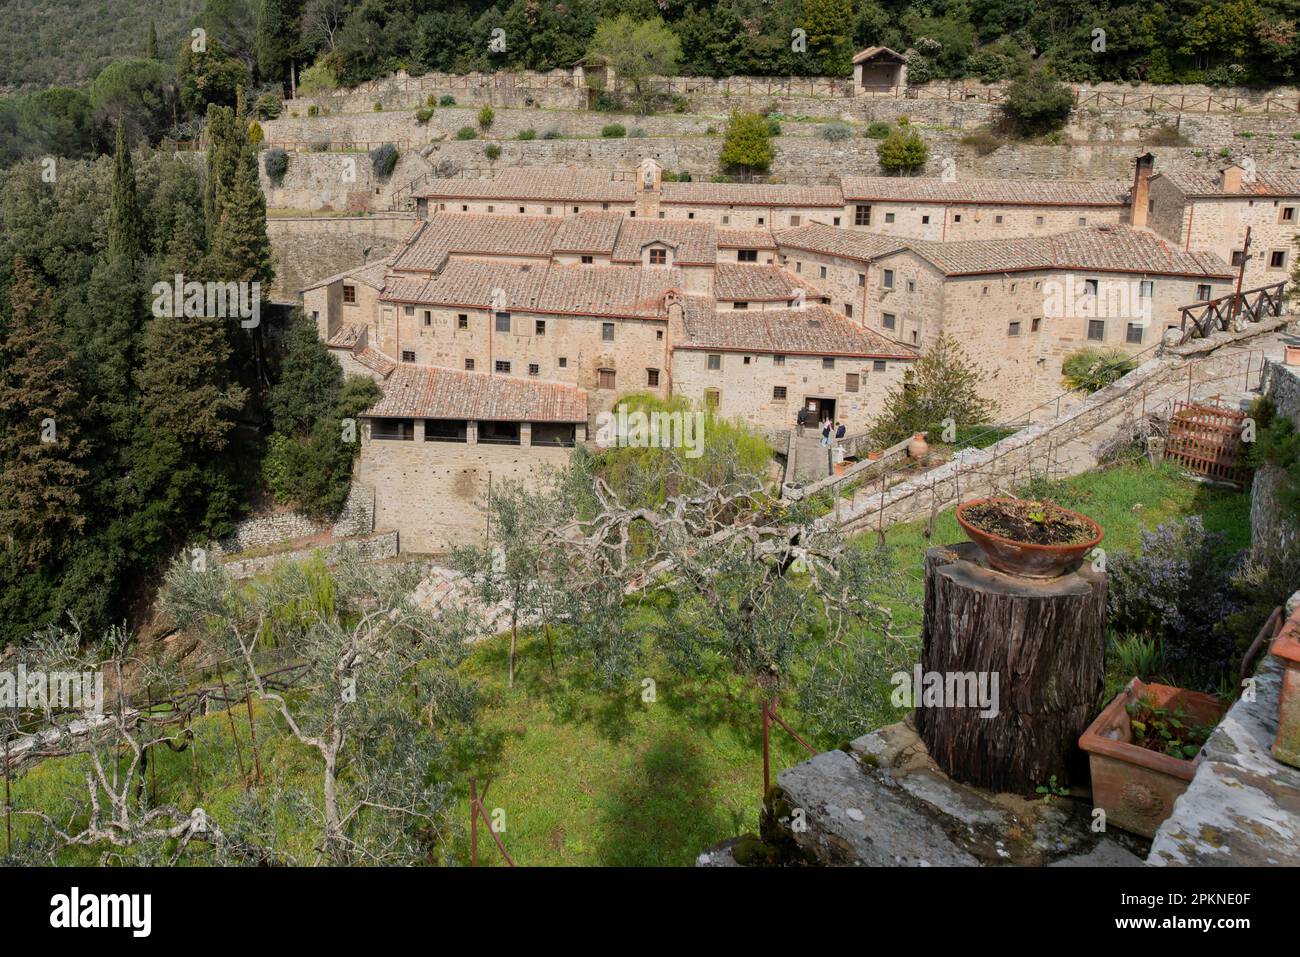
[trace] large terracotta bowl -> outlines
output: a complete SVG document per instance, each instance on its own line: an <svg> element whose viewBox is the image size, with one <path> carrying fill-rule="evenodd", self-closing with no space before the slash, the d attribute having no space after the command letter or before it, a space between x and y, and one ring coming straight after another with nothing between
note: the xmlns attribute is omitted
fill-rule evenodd
<svg viewBox="0 0 1300 957"><path fill-rule="evenodd" d="M976 528L964 519L964 511L980 504L1014 501L1006 498L984 498L964 503L956 509L957 521L970 539L980 547L990 566L1005 573L1032 578L1055 578L1073 570L1085 555L1099 544L1104 534L1100 526L1090 518L1067 509L1060 509L1087 523L1096 533L1086 542L1067 545L1042 545L1019 542Z"/></svg>

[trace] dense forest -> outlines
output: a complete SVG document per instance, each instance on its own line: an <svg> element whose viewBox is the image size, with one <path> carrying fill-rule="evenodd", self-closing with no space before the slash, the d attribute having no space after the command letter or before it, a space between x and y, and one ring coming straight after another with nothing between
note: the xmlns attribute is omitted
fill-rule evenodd
<svg viewBox="0 0 1300 957"><path fill-rule="evenodd" d="M1300 55L1295 39L1300 0L1171 0L1165 3L1049 0L736 0L512 0L221 0L130 3L111 0L92 6L66 0L9 0L0 11L0 88L27 88L88 83L114 58L160 56L170 64L179 43L195 25L205 29L220 51L259 81L286 81L289 61L304 67L324 56L343 83L352 84L404 68L412 72L567 67L585 56L599 20L627 14L637 21L661 17L681 44L681 72L700 75L848 75L852 50L876 43L911 51L913 79L975 76L989 80L1004 76L1027 57L1049 59L1062 79L1263 85L1293 81ZM792 50L794 29L807 31L807 51ZM497 28L505 31L504 49L489 41Z"/></svg>

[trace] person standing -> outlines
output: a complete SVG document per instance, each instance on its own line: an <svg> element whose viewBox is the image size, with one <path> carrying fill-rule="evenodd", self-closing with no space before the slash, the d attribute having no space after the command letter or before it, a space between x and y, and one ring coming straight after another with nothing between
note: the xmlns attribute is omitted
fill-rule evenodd
<svg viewBox="0 0 1300 957"><path fill-rule="evenodd" d="M822 421L822 427L821 431L822 435L822 445L829 448L831 435L831 419L828 417Z"/></svg>
<svg viewBox="0 0 1300 957"><path fill-rule="evenodd" d="M837 440L844 438L846 434L846 425L842 422L838 422L836 427L835 438Z"/></svg>
<svg viewBox="0 0 1300 957"><path fill-rule="evenodd" d="M805 429L807 422L808 411L805 407L801 406L797 414L797 435L802 438L805 433Z"/></svg>

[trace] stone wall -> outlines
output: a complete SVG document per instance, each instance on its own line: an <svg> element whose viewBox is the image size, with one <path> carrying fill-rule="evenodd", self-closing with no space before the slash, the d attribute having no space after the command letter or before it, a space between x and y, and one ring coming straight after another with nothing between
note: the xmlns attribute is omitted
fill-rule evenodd
<svg viewBox="0 0 1300 957"><path fill-rule="evenodd" d="M237 524L231 534L214 545L213 551L219 557L256 549L262 549L292 541L328 533L338 538L344 538L370 534L374 529L375 492L373 488L353 482L346 502L336 521L332 523L319 521L295 512L280 512L248 519Z"/></svg>
<svg viewBox="0 0 1300 957"><path fill-rule="evenodd" d="M1296 547L1300 540L1300 525L1279 503L1279 493L1287 480L1287 475L1280 467L1265 465L1258 469L1252 482L1250 515L1252 555L1257 558L1284 553ZM1273 361L1267 361L1263 373L1262 393L1273 401L1277 414L1287 417L1296 427L1300 429L1300 368L1289 366Z"/></svg>
<svg viewBox="0 0 1300 957"><path fill-rule="evenodd" d="M227 575L234 579L245 579L269 571L280 563L303 561L319 553L326 565L335 564L345 549L354 552L360 561L368 563L396 557L399 551L399 533L394 530L376 533L320 546L277 552L262 556L223 562L222 566Z"/></svg>
<svg viewBox="0 0 1300 957"><path fill-rule="evenodd" d="M298 303L301 289L344 271L390 255L415 224L413 213L389 213L349 217L273 216L268 219L267 232L272 245L276 276L271 289L272 300Z"/></svg>

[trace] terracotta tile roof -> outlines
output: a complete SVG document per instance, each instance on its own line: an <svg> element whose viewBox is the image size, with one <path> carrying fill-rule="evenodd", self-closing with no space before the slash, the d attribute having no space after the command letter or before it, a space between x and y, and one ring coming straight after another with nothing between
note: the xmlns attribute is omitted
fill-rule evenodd
<svg viewBox="0 0 1300 957"><path fill-rule="evenodd" d="M385 275L390 267L390 258L381 258L365 265L348 269L317 281L301 290L303 292L329 285L337 281L351 279L376 289L382 289Z"/></svg>
<svg viewBox="0 0 1300 957"><path fill-rule="evenodd" d="M778 265L729 263L718 263L715 269L713 287L714 299L726 301L790 301L797 289L805 289L807 301L823 297L823 292L792 272Z"/></svg>
<svg viewBox="0 0 1300 957"><path fill-rule="evenodd" d="M684 301L683 319L687 341L674 344L674 349L734 351L773 353L914 359L916 352L846 318L825 305L818 304L799 309L717 311L711 300L688 296Z"/></svg>
<svg viewBox="0 0 1300 957"><path fill-rule="evenodd" d="M360 340L366 331L366 323L356 322L344 324L327 343L328 347L352 349Z"/></svg>
<svg viewBox="0 0 1300 957"><path fill-rule="evenodd" d="M876 201L959 204L1061 206L1123 206L1128 204L1128 184L1122 181L1040 181L1009 179L1003 180L959 180L948 182L935 178L912 177L856 176L841 176L841 187L845 202Z"/></svg>
<svg viewBox="0 0 1300 957"><path fill-rule="evenodd" d="M415 196L430 199L490 199L511 200L597 202L632 202L635 197L635 183L628 179L613 179L610 172L573 167L558 168L516 168L504 170L491 179L436 179L414 191Z"/></svg>
<svg viewBox="0 0 1300 957"><path fill-rule="evenodd" d="M552 241L552 252L568 252L609 254L614 250L620 229L624 221L624 215L619 212L586 212L576 215L565 216Z"/></svg>
<svg viewBox="0 0 1300 957"><path fill-rule="evenodd" d="M810 223L799 227L777 231L775 237L779 248L793 248L863 261L867 261L898 251L906 246L906 241L888 236L814 223Z"/></svg>
<svg viewBox="0 0 1300 957"><path fill-rule="evenodd" d="M853 58L852 63L857 64L873 58L880 54L887 54L894 58L899 62L906 62L906 58L901 54L885 46L871 46L857 53Z"/></svg>
<svg viewBox="0 0 1300 957"><path fill-rule="evenodd" d="M1072 269L1156 275L1170 275L1212 278L1231 278L1231 269L1214 253L1183 251L1152 233L1123 226L1097 226L1044 237L1010 240L957 241L947 243L912 241L907 246L948 275L995 273L1043 269Z"/></svg>
<svg viewBox="0 0 1300 957"><path fill-rule="evenodd" d="M587 395L584 389L565 384L482 372L474 372L405 364L395 370L382 386L383 397L362 415L369 417L474 419L482 421L585 422L587 418Z"/></svg>
<svg viewBox="0 0 1300 957"><path fill-rule="evenodd" d="M777 247L772 232L767 228L749 229L727 228L718 228L716 232L717 238L717 246L721 248L740 248L773 249Z"/></svg>
<svg viewBox="0 0 1300 957"><path fill-rule="evenodd" d="M450 262L441 274L431 278L399 277L390 280L382 297L383 301L407 303L488 308L497 289L502 290L506 307L509 311L656 318L665 316L662 298L668 290L682 288L682 276L678 269L645 269L620 266L534 266L471 260Z"/></svg>
<svg viewBox="0 0 1300 957"><path fill-rule="evenodd" d="M391 374L398 364L373 348L368 347L353 353L353 358L360 364L385 377Z"/></svg>
<svg viewBox="0 0 1300 957"><path fill-rule="evenodd" d="M842 207L844 203L839 186L808 186L788 184L743 184L688 182L667 182L662 184L661 202L668 204L765 206L800 207Z"/></svg>
<svg viewBox="0 0 1300 957"><path fill-rule="evenodd" d="M1224 192L1221 183L1221 173L1215 172L1173 170L1155 174L1152 178L1161 177L1168 181L1186 196L1199 198L1206 197L1300 197L1300 171L1257 172L1252 182L1247 182L1243 179L1240 193Z"/></svg>
<svg viewBox="0 0 1300 957"><path fill-rule="evenodd" d="M641 262L643 248L647 243L660 242L676 247L674 262L685 265L714 265L717 261L717 246L715 228L708 223L679 220L649 220L624 218L611 259L617 262Z"/></svg>
<svg viewBox="0 0 1300 957"><path fill-rule="evenodd" d="M435 272L443 268L450 254L495 256L520 256L549 257L553 241L562 224L561 220L553 217L482 215L443 212L434 214L408 244L394 257L392 268L397 271Z"/></svg>

